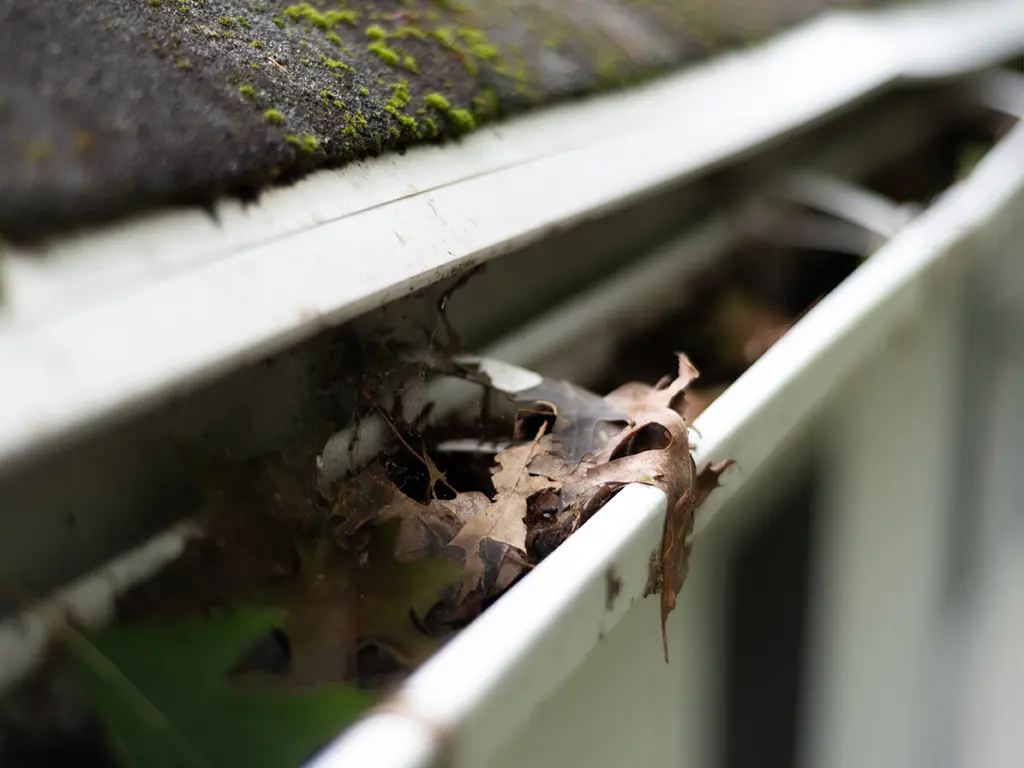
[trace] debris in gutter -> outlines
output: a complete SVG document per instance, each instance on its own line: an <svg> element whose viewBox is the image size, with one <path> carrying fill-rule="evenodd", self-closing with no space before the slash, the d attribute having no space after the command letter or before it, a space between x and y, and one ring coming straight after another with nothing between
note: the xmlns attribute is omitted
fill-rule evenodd
<svg viewBox="0 0 1024 768"><path fill-rule="evenodd" d="M116 623L94 632L68 630L63 644L93 717L88 727L105 735L108 763L159 765L227 765L243 750L248 766L298 765L488 607L631 482L657 486L670 497L661 557L652 570L652 581L661 587L662 629L685 579L694 509L713 488L725 464L696 472L688 439L685 391L698 374L686 357L679 354L676 373L653 386L631 382L602 397L576 386L481 357L431 360L428 368L477 382L499 396L482 398L481 414L422 429L379 405L376 393L362 392L367 411L383 418L391 434L374 461L334 484L320 478L319 454L328 436L320 431L301 444L247 462L187 455L207 493L202 536L190 542L179 560L120 598ZM237 742L248 732L261 734L243 749Z"/></svg>

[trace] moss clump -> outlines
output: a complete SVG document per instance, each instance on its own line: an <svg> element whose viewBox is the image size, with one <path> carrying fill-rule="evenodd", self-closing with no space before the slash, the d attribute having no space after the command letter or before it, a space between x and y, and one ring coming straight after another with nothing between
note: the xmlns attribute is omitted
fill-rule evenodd
<svg viewBox="0 0 1024 768"><path fill-rule="evenodd" d="M332 31L328 31L326 35L327 40L339 47L343 47L343 42L340 36L336 33Z"/></svg>
<svg viewBox="0 0 1024 768"><path fill-rule="evenodd" d="M414 73L418 73L416 61L414 57L410 55L405 55L402 61L403 67L409 71Z"/></svg>
<svg viewBox="0 0 1024 768"><path fill-rule="evenodd" d="M340 60L332 59L326 56L321 56L321 63L332 70L347 71L352 70L351 66L345 62Z"/></svg>
<svg viewBox="0 0 1024 768"><path fill-rule="evenodd" d="M476 43L470 48L470 52L475 56L485 61L492 62L499 58L499 52L497 48L489 43Z"/></svg>
<svg viewBox="0 0 1024 768"><path fill-rule="evenodd" d="M395 29L392 35L397 38L403 39L408 37L412 37L422 41L427 40L429 36L427 32L421 28L405 25L407 26L401 26Z"/></svg>
<svg viewBox="0 0 1024 768"><path fill-rule="evenodd" d="M179 57L175 62L175 66L179 69L186 71L190 71L194 68L190 60L184 57Z"/></svg>
<svg viewBox="0 0 1024 768"><path fill-rule="evenodd" d="M456 34L468 44L485 44L489 42L485 33L481 30L468 27L461 27L456 30Z"/></svg>
<svg viewBox="0 0 1024 768"><path fill-rule="evenodd" d="M446 113L451 107L449 100L440 93L433 92L427 94L424 98L425 103L429 106Z"/></svg>
<svg viewBox="0 0 1024 768"><path fill-rule="evenodd" d="M327 31L342 23L353 25L357 23L359 12L352 10L332 10L324 12L320 12L307 2L303 2L286 7L283 12L288 18L297 23L304 20L323 31Z"/></svg>
<svg viewBox="0 0 1024 768"><path fill-rule="evenodd" d="M359 90L360 95L364 96L368 96L369 92L368 88L364 87L360 87Z"/></svg>
<svg viewBox="0 0 1024 768"><path fill-rule="evenodd" d="M426 129L424 135L428 137L436 137L439 132L436 122L431 117L423 117L421 121Z"/></svg>
<svg viewBox="0 0 1024 768"><path fill-rule="evenodd" d="M319 141L316 136L307 134L299 135L290 134L285 136L286 142L296 147L301 151L305 153L313 153L319 148Z"/></svg>
<svg viewBox="0 0 1024 768"><path fill-rule="evenodd" d="M286 119L284 114L278 110L274 109L269 109L264 112L264 117L267 122L273 125L282 125L285 123Z"/></svg>
<svg viewBox="0 0 1024 768"><path fill-rule="evenodd" d="M388 103L396 105L398 107L403 108L411 102L412 98L408 88L408 81L401 79L390 85L393 94Z"/></svg>
<svg viewBox="0 0 1024 768"><path fill-rule="evenodd" d="M270 20L277 26L282 28L285 24L285 20L280 17L275 16Z"/></svg>
<svg viewBox="0 0 1024 768"><path fill-rule="evenodd" d="M150 7L155 8L159 8L162 4L162 0L148 0L148 3Z"/></svg>
<svg viewBox="0 0 1024 768"><path fill-rule="evenodd" d="M407 128L413 132L418 134L418 125L416 119L410 116L402 114L397 107L393 106L390 104L386 104L384 110L395 118L402 126Z"/></svg>
<svg viewBox="0 0 1024 768"><path fill-rule="evenodd" d="M377 41L369 44L367 48L370 52L375 54L379 59L390 66L396 66L400 63L401 59L400 55L381 41Z"/></svg>
<svg viewBox="0 0 1024 768"><path fill-rule="evenodd" d="M459 108L453 108L448 111L447 116L449 120L456 129L461 132L468 132L475 128L476 123L472 113L467 110Z"/></svg>
<svg viewBox="0 0 1024 768"><path fill-rule="evenodd" d="M36 139L27 143L24 148L23 154L26 161L33 164L41 163L50 160L54 153L53 144L47 139Z"/></svg>
<svg viewBox="0 0 1024 768"><path fill-rule="evenodd" d="M221 16L218 20L221 25L226 27L230 27L234 25L234 20L230 17L225 16Z"/></svg>
<svg viewBox="0 0 1024 768"><path fill-rule="evenodd" d="M365 30L366 36L372 39L380 40L384 40L388 38L388 33L384 28L379 25L370 25Z"/></svg>
<svg viewBox="0 0 1024 768"><path fill-rule="evenodd" d="M244 84L239 86L239 92L245 97L249 99L255 99L257 94L255 88L248 84Z"/></svg>
<svg viewBox="0 0 1024 768"><path fill-rule="evenodd" d="M434 37L446 47L451 48L456 47L455 33L450 27L439 27L431 33Z"/></svg>
<svg viewBox="0 0 1024 768"><path fill-rule="evenodd" d="M472 99L473 111L478 118L488 118L497 116L499 109L499 104L497 95L492 89L484 89L481 93Z"/></svg>

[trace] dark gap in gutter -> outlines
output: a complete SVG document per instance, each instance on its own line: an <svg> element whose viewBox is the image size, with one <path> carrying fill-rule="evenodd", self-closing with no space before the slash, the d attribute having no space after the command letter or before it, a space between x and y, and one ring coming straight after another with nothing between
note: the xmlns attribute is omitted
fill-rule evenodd
<svg viewBox="0 0 1024 768"><path fill-rule="evenodd" d="M761 526L739 545L728 566L727 625L725 660L724 703L719 752L723 768L789 768L796 764L799 745L801 698L804 685L805 647L811 544L815 518L815 482L807 476L775 503Z"/></svg>

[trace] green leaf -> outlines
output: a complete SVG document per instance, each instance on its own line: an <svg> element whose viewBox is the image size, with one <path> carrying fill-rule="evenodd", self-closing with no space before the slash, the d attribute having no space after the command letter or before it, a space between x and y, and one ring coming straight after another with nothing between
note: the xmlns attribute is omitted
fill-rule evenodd
<svg viewBox="0 0 1024 768"><path fill-rule="evenodd" d="M462 574L462 566L446 558L431 558L409 562L397 561L394 556L395 544L401 524L396 518L377 525L366 552L366 566L355 573L359 594L357 608L357 621L360 639L375 641L389 648L401 658L413 663L425 660L435 649L436 642L419 631L411 619L410 611L422 619L434 605L442 588L458 581Z"/></svg>
<svg viewBox="0 0 1024 768"><path fill-rule="evenodd" d="M369 693L344 685L324 685L305 690L287 690L265 678L244 681L229 679L228 672L264 634L281 625L283 613L275 611L244 611L210 620L192 619L171 625L115 626L85 636L71 635L68 645L93 706L112 744L127 765L141 768L235 766L277 768L299 765L373 703Z"/></svg>

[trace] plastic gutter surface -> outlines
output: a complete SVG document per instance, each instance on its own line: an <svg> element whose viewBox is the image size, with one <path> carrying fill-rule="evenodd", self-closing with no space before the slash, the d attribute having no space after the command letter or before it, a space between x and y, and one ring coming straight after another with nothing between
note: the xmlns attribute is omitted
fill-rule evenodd
<svg viewBox="0 0 1024 768"><path fill-rule="evenodd" d="M645 592L650 558L659 548L667 503L658 489L631 485L492 607L408 679L384 713L368 716L310 763L311 768L345 768L371 763L382 768L410 768L429 765L469 767L487 764L540 703L558 688ZM950 190L808 314L738 380L696 422L702 436L695 452L699 463L734 458L739 464L699 513L695 537L728 505L730 499L785 440L811 420L832 389L860 368L896 334L912 328L926 302L939 300L977 249L972 247L975 238L997 238L1024 214L1024 125L1018 125L979 165L969 178ZM608 587L615 578L618 590Z"/></svg>
<svg viewBox="0 0 1024 768"><path fill-rule="evenodd" d="M758 48L722 58L650 85L567 108L556 108L481 131L457 146L417 149L406 155L319 173L289 189L275 190L249 209L233 202L218 207L216 219L199 212L170 213L63 240L31 258L10 247L2 263L7 301L0 317L0 355L5 369L0 400L0 465L2 469L83 429L126 417L145 405L274 352L407 293L644 194L689 177L814 122L906 77L946 77L1006 58L1024 42L1024 6L1015 0L964 1L865 14L834 14L790 32ZM769 83L786 83L788 98L780 105Z"/></svg>

